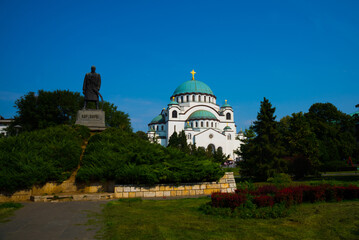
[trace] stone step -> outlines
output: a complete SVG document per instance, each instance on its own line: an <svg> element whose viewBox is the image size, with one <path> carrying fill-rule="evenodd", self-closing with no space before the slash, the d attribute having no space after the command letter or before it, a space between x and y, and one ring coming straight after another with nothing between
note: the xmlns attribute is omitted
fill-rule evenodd
<svg viewBox="0 0 359 240"><path fill-rule="evenodd" d="M34 202L51 202L70 201L91 201L102 200L113 199L113 193L85 193L81 194L75 193L73 194L64 194L44 195L34 195L30 197L30 200Z"/></svg>

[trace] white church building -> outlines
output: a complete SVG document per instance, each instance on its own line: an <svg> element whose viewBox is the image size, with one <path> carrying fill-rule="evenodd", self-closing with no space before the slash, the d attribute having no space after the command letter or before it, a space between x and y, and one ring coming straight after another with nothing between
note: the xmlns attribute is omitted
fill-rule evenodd
<svg viewBox="0 0 359 240"><path fill-rule="evenodd" d="M169 139L174 132L180 133L183 129L186 135L188 144L194 144L198 147L210 148L215 149L221 148L224 154L229 155L233 161L239 157L233 152L238 149L242 143L243 137L243 132L237 134L233 108L228 104L226 100L224 105L220 106L216 103L217 98L213 93L209 86L202 82L194 79L194 69L192 72L192 80L184 82L176 88L171 97L168 106L162 110L160 114L151 121L148 125L148 136L152 141L156 141L163 146L167 146Z"/></svg>

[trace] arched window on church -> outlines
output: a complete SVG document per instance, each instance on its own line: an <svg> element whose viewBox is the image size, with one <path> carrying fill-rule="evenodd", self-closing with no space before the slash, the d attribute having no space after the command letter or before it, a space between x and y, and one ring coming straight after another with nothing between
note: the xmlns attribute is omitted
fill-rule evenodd
<svg viewBox="0 0 359 240"><path fill-rule="evenodd" d="M187 94L186 99L186 101L189 102L189 96Z"/></svg>
<svg viewBox="0 0 359 240"><path fill-rule="evenodd" d="M183 103L183 96L181 96L181 103Z"/></svg>
<svg viewBox="0 0 359 240"><path fill-rule="evenodd" d="M204 102L206 102L206 96L204 96Z"/></svg>
<svg viewBox="0 0 359 240"><path fill-rule="evenodd" d="M203 127L203 122L201 122L201 127Z"/></svg>
<svg viewBox="0 0 359 240"><path fill-rule="evenodd" d="M228 134L227 139L227 140L231 140L231 134Z"/></svg>
<svg viewBox="0 0 359 240"><path fill-rule="evenodd" d="M209 123L207 121L206 123L206 127L208 128L209 127Z"/></svg>
<svg viewBox="0 0 359 240"><path fill-rule="evenodd" d="M211 122L211 126L213 129L213 122Z"/></svg>
<svg viewBox="0 0 359 240"><path fill-rule="evenodd" d="M228 113L226 115L226 120L231 120L231 115L232 114Z"/></svg>
<svg viewBox="0 0 359 240"><path fill-rule="evenodd" d="M201 102L201 96L199 94L198 99L198 101Z"/></svg>
<svg viewBox="0 0 359 240"><path fill-rule="evenodd" d="M195 95L192 96L192 101L195 102Z"/></svg>
<svg viewBox="0 0 359 240"><path fill-rule="evenodd" d="M196 129L198 126L198 122L195 122Z"/></svg>
<svg viewBox="0 0 359 240"><path fill-rule="evenodd" d="M175 109L172 113L172 118L177 118L177 111Z"/></svg>
<svg viewBox="0 0 359 240"><path fill-rule="evenodd" d="M163 127L162 125L161 130L164 131L164 126Z"/></svg>
<svg viewBox="0 0 359 240"><path fill-rule="evenodd" d="M188 137L188 139L191 139L191 134L189 132Z"/></svg>

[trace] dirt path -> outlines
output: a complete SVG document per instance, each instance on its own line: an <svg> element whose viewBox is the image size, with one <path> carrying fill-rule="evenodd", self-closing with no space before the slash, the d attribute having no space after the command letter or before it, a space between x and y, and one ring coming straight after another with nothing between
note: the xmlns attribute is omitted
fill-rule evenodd
<svg viewBox="0 0 359 240"><path fill-rule="evenodd" d="M90 213L99 213L101 210L101 205L106 203L106 201L84 201L82 202L69 202L47 203L24 203L24 207L16 211L13 217L11 217L9 222L4 223L0 223L0 239L5 240L20 239L35 240L47 239L45 240L56 239L93 239L100 226L86 225L88 219L87 215Z"/></svg>

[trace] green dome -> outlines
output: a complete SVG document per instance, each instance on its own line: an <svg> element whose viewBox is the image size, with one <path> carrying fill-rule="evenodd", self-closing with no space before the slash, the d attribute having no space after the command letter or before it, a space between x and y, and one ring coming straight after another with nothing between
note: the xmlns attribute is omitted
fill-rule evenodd
<svg viewBox="0 0 359 240"><path fill-rule="evenodd" d="M156 124L165 123L165 119L161 113L160 115L159 115L153 119L150 123L151 124Z"/></svg>
<svg viewBox="0 0 359 240"><path fill-rule="evenodd" d="M231 109L231 105L230 105L227 103L225 103L225 104L221 106L221 108L230 107Z"/></svg>
<svg viewBox="0 0 359 240"><path fill-rule="evenodd" d="M172 100L168 105L178 105L180 104L176 101Z"/></svg>
<svg viewBox="0 0 359 240"><path fill-rule="evenodd" d="M181 85L177 87L172 96L174 96L187 93L203 93L213 95L213 93L209 86L204 83L200 81L195 80L191 80L183 83Z"/></svg>
<svg viewBox="0 0 359 240"><path fill-rule="evenodd" d="M230 130L232 129L228 126L227 126L223 129L226 130Z"/></svg>
<svg viewBox="0 0 359 240"><path fill-rule="evenodd" d="M215 115L208 111L202 110L198 110L191 114L187 120L200 120L204 119L211 120L217 120L217 117L216 119Z"/></svg>

